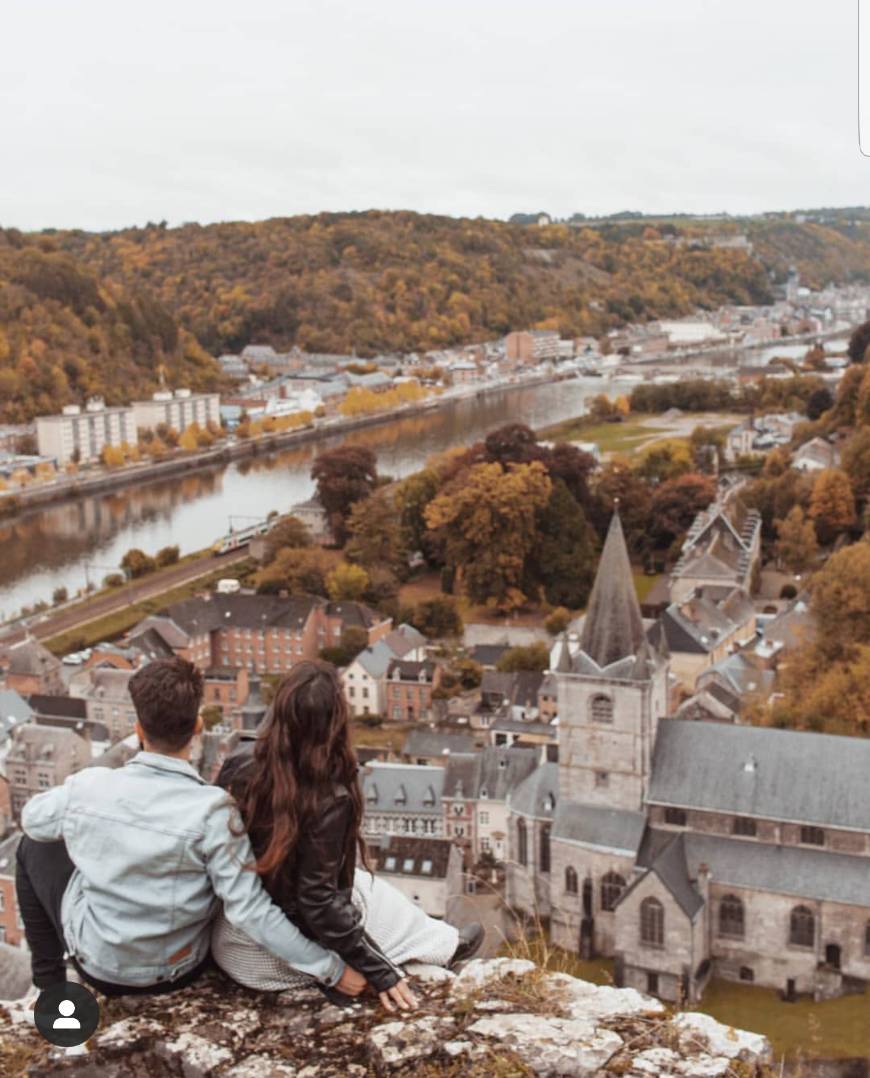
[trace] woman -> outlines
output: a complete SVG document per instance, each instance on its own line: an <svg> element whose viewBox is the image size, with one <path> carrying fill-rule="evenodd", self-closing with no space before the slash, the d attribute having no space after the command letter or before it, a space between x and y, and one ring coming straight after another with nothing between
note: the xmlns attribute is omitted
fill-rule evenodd
<svg viewBox="0 0 870 1078"><path fill-rule="evenodd" d="M482 942L483 930L476 924L462 931L428 916L396 890L367 870L365 848L361 833L363 809L345 699L335 667L322 661L299 662L277 689L271 712L257 738L248 742L224 764L217 781L234 795L256 856L256 869L273 899L305 934L337 954L374 987L387 1010L412 1008L416 1002L398 963L416 960L445 965L471 955ZM232 978L252 988L278 990L306 983L306 977L274 957L220 917L216 923L211 947L216 961ZM362 868L356 869L357 853Z"/></svg>

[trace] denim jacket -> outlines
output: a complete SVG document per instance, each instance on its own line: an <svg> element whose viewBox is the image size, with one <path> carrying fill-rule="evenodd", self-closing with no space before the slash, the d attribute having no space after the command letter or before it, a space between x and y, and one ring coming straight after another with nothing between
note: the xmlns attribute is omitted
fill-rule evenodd
<svg viewBox="0 0 870 1078"><path fill-rule="evenodd" d="M64 839L75 870L66 889L61 910L66 946L87 973L102 981L138 987L178 978L201 962L209 952L210 922L221 899L226 919L300 971L332 986L340 979L345 965L338 956L306 938L271 900L251 866L254 858L249 840L243 832L231 798L221 789L206 784L188 762L143 750L117 771L93 766L70 776L64 784L33 797L22 810L22 830L36 842Z"/></svg>

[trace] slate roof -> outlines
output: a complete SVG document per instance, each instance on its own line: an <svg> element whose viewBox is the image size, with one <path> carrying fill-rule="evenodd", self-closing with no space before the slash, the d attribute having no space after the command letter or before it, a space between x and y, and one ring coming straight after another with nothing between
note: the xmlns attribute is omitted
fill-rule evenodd
<svg viewBox="0 0 870 1078"><path fill-rule="evenodd" d="M687 917L693 920L704 905L704 901L692 882L697 876L697 867L691 878L686 849L686 835L680 833L667 839L660 835L660 841L649 847L655 850L650 859L648 871L656 875L674 898ZM620 903L646 877L647 872L634 881L619 898Z"/></svg>
<svg viewBox="0 0 870 1078"><path fill-rule="evenodd" d="M499 661L510 648L508 644L478 644L470 650L469 657L486 669L487 668L494 669L497 665Z"/></svg>
<svg viewBox="0 0 870 1078"><path fill-rule="evenodd" d="M67 696L55 696L36 694L30 694L29 703L33 711L37 716L54 717L77 720L85 720L87 716L87 705L84 699Z"/></svg>
<svg viewBox="0 0 870 1078"><path fill-rule="evenodd" d="M443 879L447 876L452 845L451 840L432 838L420 838L400 836L385 836L381 843L373 846L372 857L377 871L388 875L413 876L426 878Z"/></svg>
<svg viewBox="0 0 870 1078"><path fill-rule="evenodd" d="M766 641L781 643L785 649L798 647L815 639L817 627L815 618L810 609L805 598L799 597L789 606L765 626L763 636Z"/></svg>
<svg viewBox="0 0 870 1078"><path fill-rule="evenodd" d="M563 799L558 802L553 827L553 837L585 846L625 853L636 857L646 826L646 816L642 813L585 804L569 799Z"/></svg>
<svg viewBox="0 0 870 1078"><path fill-rule="evenodd" d="M136 671L111 668L93 668L91 672L91 684L86 695L92 698L121 701L126 704L130 704L129 683Z"/></svg>
<svg viewBox="0 0 870 1078"><path fill-rule="evenodd" d="M395 656L393 651L384 639L377 641L359 653L354 661L359 663L372 678L379 680L385 676L388 668Z"/></svg>
<svg viewBox="0 0 870 1078"><path fill-rule="evenodd" d="M797 900L825 900L866 907L870 905L870 874L866 857L829 852L809 848L742 841L725 837L684 833L684 840L689 872L696 877L699 864L708 864L711 869L711 877L717 885L730 885L759 891L793 896Z"/></svg>
<svg viewBox="0 0 870 1078"><path fill-rule="evenodd" d="M483 675L480 688L481 696L500 696L499 704L506 699L511 706L534 710L538 705L538 694L544 679L544 673L530 671L502 672L488 669Z"/></svg>
<svg viewBox="0 0 870 1078"><path fill-rule="evenodd" d="M444 775L443 794L444 798L474 798L476 794L480 764L480 758L478 754L452 754L447 762Z"/></svg>
<svg viewBox="0 0 870 1078"><path fill-rule="evenodd" d="M16 690L0 688L0 740L4 740L12 728L32 719L33 713L32 709L25 699Z"/></svg>
<svg viewBox="0 0 870 1078"><path fill-rule="evenodd" d="M464 733L444 732L422 728L415 728L409 732L405 740L402 751L403 755L415 757L448 756L454 753L473 753L475 749L475 740L473 736Z"/></svg>
<svg viewBox="0 0 870 1078"><path fill-rule="evenodd" d="M129 638L131 646L142 653L149 660L153 660L172 657L174 653L170 644L174 638L178 647L184 647L184 639L177 629L165 620L161 618L161 632L153 627L149 627L140 632L134 634ZM164 625L168 634L163 632Z"/></svg>
<svg viewBox="0 0 870 1078"><path fill-rule="evenodd" d="M387 619L381 614L365 604L357 601L331 601L325 604L327 616L341 619L346 627L357 627L368 629L381 624ZM309 600L312 604L319 603L320 599Z"/></svg>
<svg viewBox="0 0 870 1078"><path fill-rule="evenodd" d="M418 661L397 659L393 659L390 663L387 670L387 678L391 681L406 683L432 684L436 670L436 664L430 660Z"/></svg>
<svg viewBox="0 0 870 1078"><path fill-rule="evenodd" d="M636 654L645 636L621 523L618 511L613 514L599 563L585 618L579 648L601 668L617 661Z"/></svg>
<svg viewBox="0 0 870 1078"><path fill-rule="evenodd" d="M776 676L773 671L761 668L738 651L715 663L700 675L697 681L697 687L712 689L711 682L719 681L738 702L748 694L758 693L766 697L772 690Z"/></svg>
<svg viewBox="0 0 870 1078"><path fill-rule="evenodd" d="M647 803L732 813L743 816L870 832L870 741L858 738L749 726L664 719L659 722Z"/></svg>
<svg viewBox="0 0 870 1078"><path fill-rule="evenodd" d="M380 813L395 812L407 814L441 816L441 799L444 787L445 768L432 765L415 765L374 762L363 767L361 774L363 796L367 811Z"/></svg>
<svg viewBox="0 0 870 1078"><path fill-rule="evenodd" d="M670 604L649 632L649 639L655 643L663 641L670 652L706 654L714 650L724 638L732 635L753 616L753 607L740 588L711 587L698 589L695 593L682 602Z"/></svg>
<svg viewBox="0 0 870 1078"><path fill-rule="evenodd" d="M9 648L7 655L7 672L12 675L23 676L41 676L48 672L61 666L61 661L34 638L28 638Z"/></svg>
<svg viewBox="0 0 870 1078"><path fill-rule="evenodd" d="M554 817L558 802L559 780L559 769L557 763L548 762L540 765L508 795L508 806L511 812L528 817L550 819Z"/></svg>

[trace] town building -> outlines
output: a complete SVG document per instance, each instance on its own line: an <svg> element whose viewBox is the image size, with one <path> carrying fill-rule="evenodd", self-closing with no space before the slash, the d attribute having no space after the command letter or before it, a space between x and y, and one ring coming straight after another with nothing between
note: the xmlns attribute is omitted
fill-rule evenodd
<svg viewBox="0 0 870 1078"><path fill-rule="evenodd" d="M66 778L88 764L91 759L91 746L87 739L70 729L36 724L24 724L13 731L6 761L6 771L9 782L13 816L17 820L25 803L35 794L63 783Z"/></svg>
<svg viewBox="0 0 870 1078"><path fill-rule="evenodd" d="M401 835L439 838L444 836L442 797L445 771L443 767L409 765L396 763L371 762L362 769L361 776L364 805L363 834L369 839L385 835Z"/></svg>
<svg viewBox="0 0 870 1078"><path fill-rule="evenodd" d="M70 680L70 694L83 700L87 723L102 725L106 730L111 744L131 735L136 719L136 713L129 691L129 683L134 674L133 670L99 666L88 668Z"/></svg>
<svg viewBox="0 0 870 1078"><path fill-rule="evenodd" d="M413 728L406 736L402 749L402 759L408 764L446 766L453 755L460 754L473 754L478 747L474 736L464 732L444 731L430 726Z"/></svg>
<svg viewBox="0 0 870 1078"><path fill-rule="evenodd" d="M425 656L426 638L410 625L402 624L379 638L358 654L341 675L346 697L352 713L358 717L369 715L387 715L386 681L390 665L394 660L403 659L421 661Z"/></svg>
<svg viewBox="0 0 870 1078"><path fill-rule="evenodd" d="M33 711L27 701L16 690L8 688L0 688L0 755L9 741L12 730L22 724L33 720Z"/></svg>
<svg viewBox="0 0 870 1078"><path fill-rule="evenodd" d="M755 589L756 575L760 567L761 547L761 516L756 510L747 509L740 498L739 489L731 488L720 493L712 504L698 514L690 527L682 546L680 556L671 573L671 600L677 603L683 602L700 587L711 586L739 588L750 595Z"/></svg>
<svg viewBox="0 0 870 1078"><path fill-rule="evenodd" d="M250 671L272 674L286 673L300 660L317 658L323 648L340 644L343 631L350 626L364 629L371 644L389 633L393 622L363 604L351 601L331 602L317 597L232 594L215 594L174 603L163 613L146 617L131 633L130 642L153 653L166 652L179 655L204 669L245 667Z"/></svg>
<svg viewBox="0 0 870 1078"><path fill-rule="evenodd" d="M865 777L870 766L870 741L738 724L667 717L668 659L646 638L632 582L622 530L615 515L608 534L579 644L563 636L554 649L553 669L559 683L559 762L540 765L509 797L510 855L506 897L518 909L548 918L552 942L585 956L602 955L614 958L615 981L667 999L698 1000L711 976L778 988L788 999L802 993L825 999L870 981L870 798ZM742 653L732 655L697 679L716 706L718 689L728 684L736 702L767 672Z"/></svg>
<svg viewBox="0 0 870 1078"><path fill-rule="evenodd" d="M93 398L86 403L84 410L78 405L66 405L59 415L36 417L37 444L40 456L55 460L60 467L70 462L83 463L98 460L104 448L137 444L137 434L133 410L128 407L107 407L101 398Z"/></svg>
<svg viewBox="0 0 870 1078"><path fill-rule="evenodd" d="M508 361L527 364L536 363L546 360L557 360L559 356L559 333L555 330L524 330L508 333L504 339L505 354Z"/></svg>
<svg viewBox="0 0 870 1078"><path fill-rule="evenodd" d="M461 856L457 847L446 839L397 836L386 836L371 845L369 854L376 874L387 881L430 916L444 919L450 913L454 902L463 893Z"/></svg>
<svg viewBox="0 0 870 1078"><path fill-rule="evenodd" d="M220 397L217 393L199 394L192 394L189 389L181 388L174 391L162 390L155 392L150 400L133 402L132 407L133 422L135 430L156 430L162 423L180 433L195 423L201 428L205 428L209 423L220 425Z"/></svg>
<svg viewBox="0 0 870 1078"><path fill-rule="evenodd" d="M386 715L390 720L407 722L428 721L432 718L433 691L437 689L442 675L442 667L431 660L418 661L401 659L394 659L388 666L385 682L385 693Z"/></svg>
<svg viewBox="0 0 870 1078"><path fill-rule="evenodd" d="M315 495L306 500L295 504L291 507L290 514L296 517L304 524L312 542L319 545L327 546L335 542L328 514L320 501Z"/></svg>
<svg viewBox="0 0 870 1078"><path fill-rule="evenodd" d="M49 651L33 637L28 637L7 650L4 680L5 687L14 691L25 697L33 693L54 694L63 693L65 689L61 661Z"/></svg>
<svg viewBox="0 0 870 1078"><path fill-rule="evenodd" d="M835 446L822 437L815 437L798 448L793 454L790 463L793 468L800 471L813 473L838 466L840 461L839 452Z"/></svg>

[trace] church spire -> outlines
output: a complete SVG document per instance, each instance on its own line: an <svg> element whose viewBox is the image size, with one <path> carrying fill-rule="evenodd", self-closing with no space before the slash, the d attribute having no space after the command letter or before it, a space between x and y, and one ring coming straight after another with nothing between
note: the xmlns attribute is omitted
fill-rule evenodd
<svg viewBox="0 0 870 1078"><path fill-rule="evenodd" d="M600 560L585 619L580 644L581 650L601 668L627 657L636 655L645 639L642 621L617 503L613 514Z"/></svg>

